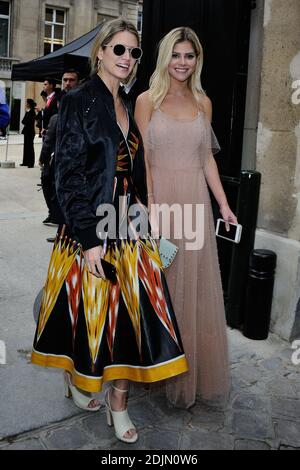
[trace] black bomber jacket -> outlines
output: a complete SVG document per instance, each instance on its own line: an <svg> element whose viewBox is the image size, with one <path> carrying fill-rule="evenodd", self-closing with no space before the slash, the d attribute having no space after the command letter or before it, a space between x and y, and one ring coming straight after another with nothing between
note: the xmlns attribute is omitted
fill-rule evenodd
<svg viewBox="0 0 300 470"><path fill-rule="evenodd" d="M96 230L98 219L96 215L97 207L104 203L112 203L113 193L113 180L116 172L117 156L120 139L120 130L116 120L113 98L111 93L99 76L95 75L80 87L70 91L62 100L59 110L57 128L57 139L55 155L55 177L57 196L68 225L75 239L81 243L84 251L101 244L101 240L97 237ZM137 194L143 204L147 205L147 194L146 173L142 140L140 134L137 134L140 142L133 164L132 175L133 183ZM123 102L131 115L131 109L126 94L121 89L120 91Z"/></svg>

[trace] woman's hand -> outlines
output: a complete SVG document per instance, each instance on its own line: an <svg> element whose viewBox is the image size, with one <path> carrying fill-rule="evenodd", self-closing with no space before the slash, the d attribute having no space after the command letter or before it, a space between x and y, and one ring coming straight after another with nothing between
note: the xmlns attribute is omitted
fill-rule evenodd
<svg viewBox="0 0 300 470"><path fill-rule="evenodd" d="M231 210L228 204L224 204L224 205L220 207L220 212L222 216L223 220L225 220L226 224L225 223L226 229L228 231L230 230L229 223L237 224L238 222L236 217Z"/></svg>
<svg viewBox="0 0 300 470"><path fill-rule="evenodd" d="M101 260L104 255L104 251L101 245L94 247L85 251L84 252L84 256L89 272L99 278L101 278L105 279L105 275L101 264Z"/></svg>

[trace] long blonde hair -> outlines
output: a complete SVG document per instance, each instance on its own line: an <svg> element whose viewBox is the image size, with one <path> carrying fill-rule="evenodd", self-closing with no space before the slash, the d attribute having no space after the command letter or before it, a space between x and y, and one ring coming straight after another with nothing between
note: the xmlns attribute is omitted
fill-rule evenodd
<svg viewBox="0 0 300 470"><path fill-rule="evenodd" d="M97 73L99 69L99 60L98 55L99 49L109 43L115 34L119 33L117 32L127 31L131 33L136 37L139 48L140 46L140 38L138 32L136 28L132 23L121 17L111 20L107 21L102 24L101 28L94 41L92 48L90 60L91 70L91 74ZM137 61L130 75L125 81L126 83L130 83L135 77L137 70L137 66L138 64Z"/></svg>
<svg viewBox="0 0 300 470"><path fill-rule="evenodd" d="M188 85L197 102L201 102L201 95L205 94L201 84L201 73L203 65L203 49L195 31L187 27L179 27L172 30L160 41L157 61L155 70L150 79L149 95L153 105L154 109L158 108L164 99L170 87L170 77L168 71L168 66L172 58L172 55L175 45L188 40L191 44L197 57L197 64L194 72L188 80Z"/></svg>

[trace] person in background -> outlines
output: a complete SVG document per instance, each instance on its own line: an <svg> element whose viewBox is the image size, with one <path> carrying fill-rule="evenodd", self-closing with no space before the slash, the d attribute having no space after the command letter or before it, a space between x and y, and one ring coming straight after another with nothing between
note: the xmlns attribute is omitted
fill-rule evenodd
<svg viewBox="0 0 300 470"><path fill-rule="evenodd" d="M35 110L36 104L33 99L26 99L26 112L22 122L24 126L22 133L24 135L23 158L22 164L19 166L26 166L33 169L35 160L34 144L35 130L35 125L36 115Z"/></svg>
<svg viewBox="0 0 300 470"><path fill-rule="evenodd" d="M39 130L39 138L42 138L43 121L43 117L44 109L39 107L40 106L36 106L36 113L37 111L36 118L36 126ZM40 94L40 95L46 105L47 99L47 95L45 91L43 89Z"/></svg>
<svg viewBox="0 0 300 470"><path fill-rule="evenodd" d="M58 90L56 88L56 81L51 78L46 78L43 87L43 91L47 94L47 98L45 107L43 111L43 123L42 136L45 137L49 122L52 116L58 112L57 99Z"/></svg>
<svg viewBox="0 0 300 470"><path fill-rule="evenodd" d="M54 173L54 155L56 140L57 114L54 114L50 119L48 126L47 132L44 138L43 144L39 160L39 164L42 169L42 173L41 177L42 181L42 187L44 196L48 209L48 216L43 222L44 224L49 225L55 224L55 225L64 223L64 219L57 200L55 188ZM79 85L79 73L73 69L69 69L63 74L62 81L62 85L63 89L61 94L56 96L57 105L58 107L61 100L67 92ZM55 238L47 238L47 241L54 242Z"/></svg>
<svg viewBox="0 0 300 470"><path fill-rule="evenodd" d="M64 72L62 79L62 88L63 92L67 92L76 87L79 85L79 72L78 72L74 69L69 69Z"/></svg>

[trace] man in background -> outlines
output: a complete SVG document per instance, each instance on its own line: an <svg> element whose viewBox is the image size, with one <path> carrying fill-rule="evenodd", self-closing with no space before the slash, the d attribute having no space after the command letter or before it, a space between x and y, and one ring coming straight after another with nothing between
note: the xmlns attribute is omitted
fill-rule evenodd
<svg viewBox="0 0 300 470"><path fill-rule="evenodd" d="M45 137L51 117L58 112L57 99L58 90L56 88L56 81L51 78L46 78L44 82L43 89L47 96L46 103L45 107L43 111L43 123L42 136Z"/></svg>
<svg viewBox="0 0 300 470"><path fill-rule="evenodd" d="M44 109L39 107L37 105L35 109L37 113L36 118L36 126L39 130L39 138L42 138L43 122L43 117ZM43 100L45 105L46 105L47 101L47 95L45 91L43 89L40 94Z"/></svg>
<svg viewBox="0 0 300 470"><path fill-rule="evenodd" d="M67 92L73 88L77 87L79 84L79 74L76 70L72 69L69 69L69 70L65 72L62 78L62 90L65 92Z"/></svg>
<svg viewBox="0 0 300 470"><path fill-rule="evenodd" d="M68 91L78 86L79 84L79 73L73 69L69 69L63 74L62 81L62 90L61 95L56 95L56 112L50 119L47 126L47 131L45 135L43 144L40 156L39 163L42 168L42 185L44 197L48 208L48 217L42 222L47 225L55 225L63 223L63 217L58 204L56 196L54 178L54 155L56 139L57 114L59 102ZM48 241L52 241L52 239L48 239Z"/></svg>

